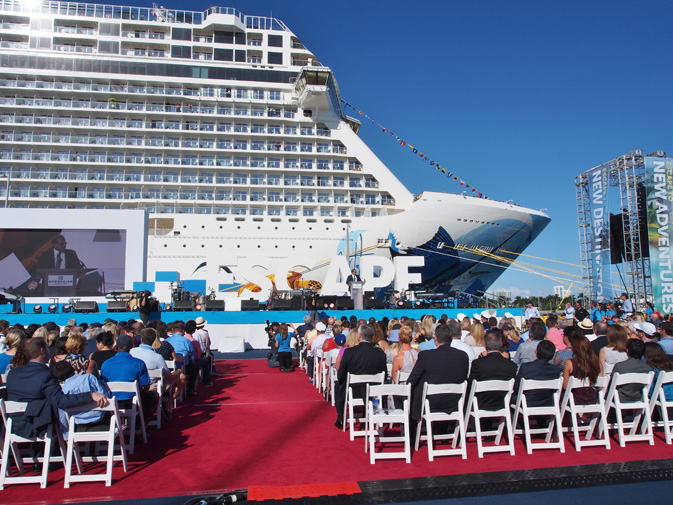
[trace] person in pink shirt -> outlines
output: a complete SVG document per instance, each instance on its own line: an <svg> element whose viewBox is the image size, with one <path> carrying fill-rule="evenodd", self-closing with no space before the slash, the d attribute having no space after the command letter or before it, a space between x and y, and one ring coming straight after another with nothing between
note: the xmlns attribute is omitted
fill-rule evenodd
<svg viewBox="0 0 673 505"><path fill-rule="evenodd" d="M558 328L558 319L556 315L551 315L547 317L546 324L548 330L547 332L546 339L551 341L555 346L557 351L565 350L566 346L564 343L563 335L563 331Z"/></svg>

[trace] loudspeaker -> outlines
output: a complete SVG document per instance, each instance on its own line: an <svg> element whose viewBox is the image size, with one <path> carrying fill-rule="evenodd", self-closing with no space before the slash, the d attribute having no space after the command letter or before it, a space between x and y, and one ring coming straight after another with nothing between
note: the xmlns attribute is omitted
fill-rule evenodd
<svg viewBox="0 0 673 505"><path fill-rule="evenodd" d="M460 300L457 304L457 308L460 309L471 308L472 306L469 302L461 301Z"/></svg>
<svg viewBox="0 0 673 505"><path fill-rule="evenodd" d="M303 297L300 295L296 295L292 297L291 302L291 306L290 310L303 310Z"/></svg>
<svg viewBox="0 0 673 505"><path fill-rule="evenodd" d="M176 311L193 311L194 309L194 305L192 301L190 300L175 300L173 303L173 310Z"/></svg>
<svg viewBox="0 0 673 505"><path fill-rule="evenodd" d="M225 305L224 300L206 300L205 303L205 310L208 311L224 311L224 307Z"/></svg>
<svg viewBox="0 0 673 505"><path fill-rule="evenodd" d="M364 300L364 308L367 309L382 309L384 305L383 300L375 298L369 298Z"/></svg>
<svg viewBox="0 0 673 505"><path fill-rule="evenodd" d="M352 299L347 297L338 297L336 300L336 309L339 310L354 310L354 303Z"/></svg>
<svg viewBox="0 0 673 505"><path fill-rule="evenodd" d="M252 299L248 300L241 300L241 311L255 311L259 310L259 301Z"/></svg>
<svg viewBox="0 0 673 505"><path fill-rule="evenodd" d="M126 312L127 310L127 302L123 301L120 301L112 300L107 303L107 312Z"/></svg>
<svg viewBox="0 0 673 505"><path fill-rule="evenodd" d="M82 313L91 313L98 312L98 307L97 302L93 301L77 301L73 302L73 312Z"/></svg>
<svg viewBox="0 0 673 505"><path fill-rule="evenodd" d="M283 299L278 299L273 301L272 308L271 310L291 310L291 300Z"/></svg>

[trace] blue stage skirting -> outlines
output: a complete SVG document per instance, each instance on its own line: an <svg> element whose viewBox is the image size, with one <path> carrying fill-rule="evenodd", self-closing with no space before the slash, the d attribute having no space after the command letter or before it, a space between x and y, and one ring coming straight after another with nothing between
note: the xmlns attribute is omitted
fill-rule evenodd
<svg viewBox="0 0 673 505"><path fill-rule="evenodd" d="M210 324L264 324L266 320L291 323L301 322L307 311L243 311L239 312L217 311L171 311L167 312L152 313L149 320L158 319L167 322L178 320L185 321L202 317ZM0 314L0 319L4 319L13 324L19 323L25 326L32 323L42 324L49 321L53 321L60 326L65 326L70 319L89 324L95 322L102 322L109 318L119 322L139 318L138 312L121 312L73 313L41 314L28 313L24 314ZM420 320L425 314L433 314L439 319L443 313L455 318L460 312L470 317L484 309L377 309L375 310L342 310L320 311L319 316L334 316L338 318L354 315L358 318L368 319L373 316L376 320L382 320L385 316L389 319L405 316ZM515 307L505 309L488 309L495 312L499 318L507 311L515 316L523 316L523 310Z"/></svg>

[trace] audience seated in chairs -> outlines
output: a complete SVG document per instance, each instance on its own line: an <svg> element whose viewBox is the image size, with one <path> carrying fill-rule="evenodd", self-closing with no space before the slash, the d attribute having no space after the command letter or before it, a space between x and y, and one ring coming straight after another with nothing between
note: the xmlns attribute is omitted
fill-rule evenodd
<svg viewBox="0 0 673 505"><path fill-rule="evenodd" d="M156 409L156 403L158 400L158 392L150 390L151 382L146 365L142 360L133 357L129 353L133 346L133 342L130 336L124 334L117 337L116 348L117 352L115 356L104 362L101 372L101 377L108 382L133 382L137 380L141 389L140 393L144 416L146 420L149 420ZM135 396L131 393L119 393L115 395L117 398L120 409L130 408L133 396Z"/></svg>
<svg viewBox="0 0 673 505"><path fill-rule="evenodd" d="M97 377L92 374L76 374L70 363L64 360L54 365L51 370L53 375L61 384L62 391L66 394L89 393L93 392L102 394L109 398L112 396L109 390ZM109 427L109 412L93 411L81 411L74 415L77 431L106 431ZM59 409L59 418L64 439L68 440L68 419L64 410Z"/></svg>
<svg viewBox="0 0 673 505"><path fill-rule="evenodd" d="M26 410L22 415L15 418L13 432L19 435L29 438L42 435L49 425L53 425L59 421L51 407L64 409L94 402L101 407L107 405L107 397L103 394L95 392L85 392L69 394L64 393L60 386L58 381L46 365L49 358L48 344L44 339L26 339L20 346L12 362L12 368L7 375L7 383L8 401L29 402Z"/></svg>

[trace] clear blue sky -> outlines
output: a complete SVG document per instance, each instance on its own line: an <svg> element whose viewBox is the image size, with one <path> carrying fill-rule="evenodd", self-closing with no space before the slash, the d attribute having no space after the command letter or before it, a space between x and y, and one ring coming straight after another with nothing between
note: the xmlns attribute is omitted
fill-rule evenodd
<svg viewBox="0 0 673 505"><path fill-rule="evenodd" d="M553 221L525 254L580 265L574 176L636 148L648 153L660 148L673 156L672 132L673 108L673 4L669 1L481 1L474 2L440 1L307 0L277 1L246 0L217 3L250 14L280 18L321 61L334 70L343 99L353 104L491 198L503 201L511 199L522 206L546 210ZM413 193L430 190L460 193L463 189L372 125L364 122L360 135ZM493 286L524 295L550 294L555 281L509 269ZM212 2L165 1L164 7L203 10ZM539 265L579 275L580 267L530 260ZM151 6L150 2L132 5Z"/></svg>

